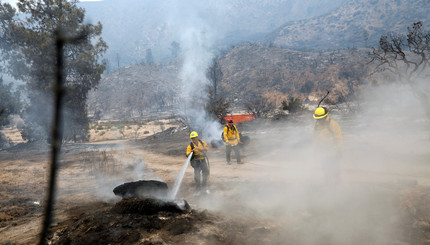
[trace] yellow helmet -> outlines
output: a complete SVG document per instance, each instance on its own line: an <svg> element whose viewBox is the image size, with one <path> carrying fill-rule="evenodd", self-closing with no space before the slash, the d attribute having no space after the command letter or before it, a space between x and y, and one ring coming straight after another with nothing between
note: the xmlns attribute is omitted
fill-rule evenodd
<svg viewBox="0 0 430 245"><path fill-rule="evenodd" d="M314 118L317 119L321 119L327 116L328 115L328 111L327 108L323 107L318 107L315 111L313 115Z"/></svg>
<svg viewBox="0 0 430 245"><path fill-rule="evenodd" d="M190 138L193 138L198 137L198 133L196 131L192 131L190 135Z"/></svg>

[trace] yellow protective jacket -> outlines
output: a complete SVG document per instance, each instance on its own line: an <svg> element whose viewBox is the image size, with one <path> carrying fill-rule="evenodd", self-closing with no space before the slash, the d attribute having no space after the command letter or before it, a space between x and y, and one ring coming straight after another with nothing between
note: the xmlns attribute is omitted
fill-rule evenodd
<svg viewBox="0 0 430 245"><path fill-rule="evenodd" d="M194 148L193 159L194 160L201 160L205 158L205 150L206 152L209 148L207 144L204 141L200 140L199 140L197 144L197 145L192 142L188 145L186 152L186 156L188 157L193 149L192 150L192 144ZM199 148L202 149L204 149L204 151L199 150Z"/></svg>
<svg viewBox="0 0 430 245"><path fill-rule="evenodd" d="M226 144L235 145L237 145L240 141L240 137L237 129L235 125L232 125L231 127L228 125L227 124L224 128L223 133L224 140Z"/></svg>
<svg viewBox="0 0 430 245"><path fill-rule="evenodd" d="M321 120L325 120L324 123L315 123L314 132L313 139L314 137L314 146L318 148L322 151L329 151L326 153L331 153L338 152L342 148L343 144L343 138L341 130L337 122L327 116L325 119L318 119Z"/></svg>

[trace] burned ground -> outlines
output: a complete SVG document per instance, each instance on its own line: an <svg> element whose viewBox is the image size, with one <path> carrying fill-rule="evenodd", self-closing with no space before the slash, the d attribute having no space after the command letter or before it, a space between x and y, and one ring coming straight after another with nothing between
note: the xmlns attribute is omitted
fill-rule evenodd
<svg viewBox="0 0 430 245"><path fill-rule="evenodd" d="M69 216L74 218L60 223L51 229L53 235L50 238L51 244L201 244L202 240L206 244L248 244L248 239L243 232L250 227L257 226L253 236L254 240L253 244L260 244L263 242L261 234L270 232L263 227L258 227L256 223L243 225L236 220L229 220L204 210L200 211L190 209L178 212L176 209L168 209L154 213L147 213L148 206L153 206L150 208L161 208L157 203L155 206L149 205L147 200L140 200L132 198L123 200L114 206L103 203L95 204L92 208L87 207L79 209L75 208L69 211Z"/></svg>
<svg viewBox="0 0 430 245"><path fill-rule="evenodd" d="M430 232L429 211L430 191L426 164L409 162L407 166L390 163L390 170L375 171L366 167L375 163L363 163L359 165L343 164L343 184L337 187L325 186L320 180L319 171L315 171L315 165L297 157L305 154L277 150L285 138L273 139L285 130L283 123L257 126L252 123L239 129L251 138L251 143L242 151L246 164L225 166L223 148L213 149L209 152L211 171L208 190L196 192L193 183L192 169L188 168L177 198L186 200L190 206L186 211L179 211L171 206L164 210L158 201L145 201L140 199L115 197L113 189L120 184L140 180L157 179L172 187L185 160L184 152L189 140L187 130L172 129L139 142L133 141L114 141L67 145L63 148L53 223L50 230L49 243L54 244L297 244L375 244L428 244ZM49 152L47 148L21 145L19 150L0 151L1 162L0 203L0 244L33 244L37 242L42 222ZM297 152L307 144L304 132L298 132L304 141L291 142Z"/></svg>

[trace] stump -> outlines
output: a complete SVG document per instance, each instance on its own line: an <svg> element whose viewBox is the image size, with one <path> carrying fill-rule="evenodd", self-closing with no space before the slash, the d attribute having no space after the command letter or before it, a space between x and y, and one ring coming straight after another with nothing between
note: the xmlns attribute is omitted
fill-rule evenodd
<svg viewBox="0 0 430 245"><path fill-rule="evenodd" d="M153 180L140 180L138 181L125 183L118 186L113 189L114 194L118 196L125 197L136 197L143 198L147 197L160 198L166 198L168 194L168 187L166 183L161 181Z"/></svg>

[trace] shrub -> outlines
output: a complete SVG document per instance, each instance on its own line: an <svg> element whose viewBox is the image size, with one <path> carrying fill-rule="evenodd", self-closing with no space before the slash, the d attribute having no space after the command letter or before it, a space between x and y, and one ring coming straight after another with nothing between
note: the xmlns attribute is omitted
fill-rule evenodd
<svg viewBox="0 0 430 245"><path fill-rule="evenodd" d="M303 104L302 103L300 99L292 97L293 98L290 98L288 102L284 100L282 102L282 109L284 110L288 110L290 113L294 113L299 112L304 110Z"/></svg>

